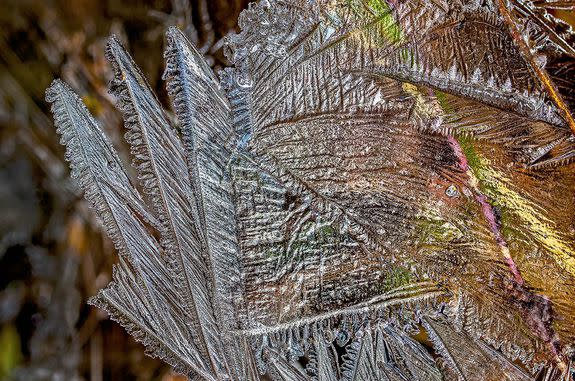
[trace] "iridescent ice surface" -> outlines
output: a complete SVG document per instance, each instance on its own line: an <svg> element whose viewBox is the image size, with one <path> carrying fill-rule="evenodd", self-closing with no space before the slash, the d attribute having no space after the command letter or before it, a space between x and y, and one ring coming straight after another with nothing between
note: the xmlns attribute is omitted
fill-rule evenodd
<svg viewBox="0 0 575 381"><path fill-rule="evenodd" d="M231 66L215 76L197 51L176 28L168 30L165 77L174 112L165 111L121 43L111 37L107 53L116 74L110 86L124 117L139 182L136 186L99 126L66 83L55 81L47 94L75 176L120 253L112 283L93 300L157 355L193 379L220 380L567 380L573 377L575 246L575 179L574 154L575 54L571 29L546 11L558 4L534 1L260 0L241 13L239 34L228 37L227 48Z"/></svg>

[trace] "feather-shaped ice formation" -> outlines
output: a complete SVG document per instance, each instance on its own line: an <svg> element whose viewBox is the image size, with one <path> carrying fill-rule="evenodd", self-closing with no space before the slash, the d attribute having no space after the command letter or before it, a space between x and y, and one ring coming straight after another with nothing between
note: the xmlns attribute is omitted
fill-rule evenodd
<svg viewBox="0 0 575 381"><path fill-rule="evenodd" d="M143 194L138 192L99 126L69 87L57 80L46 93L73 172L120 254L111 284L93 299L156 355L194 379L221 380L497 380L569 379L572 375L575 268L574 192L573 83L568 75L575 66L571 31L547 13L553 6L534 1L260 0L240 15L241 33L228 37L227 53L234 66L223 71L219 80L184 35L174 28L167 32L165 80L177 121L175 125L124 48L112 37L107 52L115 73L110 88L118 100ZM528 18L530 27L518 35L518 25Z"/></svg>

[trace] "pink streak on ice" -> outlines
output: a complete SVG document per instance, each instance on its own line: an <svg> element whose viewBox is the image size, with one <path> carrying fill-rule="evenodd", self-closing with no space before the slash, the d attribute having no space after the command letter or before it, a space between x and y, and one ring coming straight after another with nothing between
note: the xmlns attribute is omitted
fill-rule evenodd
<svg viewBox="0 0 575 381"><path fill-rule="evenodd" d="M493 207L488 201L487 197L481 193L479 189L474 189L474 195L481 208L482 212L488 223L491 230L495 237L497 244L508 253L508 248L505 240L497 223ZM460 168L466 172L471 170L465 155L458 141L453 137L449 135L448 141L455 153L455 154L459 161ZM505 258L507 264L516 281L520 284L524 284L524 281L515 262L510 255L506 255Z"/></svg>

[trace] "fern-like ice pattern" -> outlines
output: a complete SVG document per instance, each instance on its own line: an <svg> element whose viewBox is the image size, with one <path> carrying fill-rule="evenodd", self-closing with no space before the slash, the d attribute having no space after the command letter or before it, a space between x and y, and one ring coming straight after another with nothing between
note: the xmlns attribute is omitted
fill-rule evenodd
<svg viewBox="0 0 575 381"><path fill-rule="evenodd" d="M161 358L194 380L394 380L572 380L575 336L575 208L574 33L547 11L566 2L515 0L259 0L240 15L240 33L227 39L227 56L234 65L215 75L198 52L175 27L167 32L165 80L176 118L165 111L131 57L113 36L106 52L116 74L110 85L123 116L139 184L134 184L105 134L69 86L57 79L46 92L74 176L120 254L111 283L92 300L147 347L150 354Z"/></svg>

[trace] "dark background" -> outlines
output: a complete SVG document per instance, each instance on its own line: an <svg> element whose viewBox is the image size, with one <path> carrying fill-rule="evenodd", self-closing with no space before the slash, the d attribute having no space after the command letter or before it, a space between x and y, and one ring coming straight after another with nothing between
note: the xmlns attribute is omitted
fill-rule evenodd
<svg viewBox="0 0 575 381"><path fill-rule="evenodd" d="M112 264L117 260L114 248L101 230L70 177L43 93L55 77L63 78L78 92L94 115L111 135L117 147L122 147L123 125L119 114L113 107L114 100L106 91L112 73L104 56L106 38L112 33L118 35L130 51L167 107L167 96L160 78L163 70L164 31L171 25L178 25L205 55L215 70L227 64L222 52L222 38L235 30L238 14L247 4L247 0L74 0L1 0L0 8L0 380L176 380L168 367L144 355L143 347L130 338L119 325L110 321L105 313L87 305L86 300L109 282Z"/></svg>

